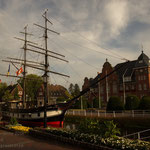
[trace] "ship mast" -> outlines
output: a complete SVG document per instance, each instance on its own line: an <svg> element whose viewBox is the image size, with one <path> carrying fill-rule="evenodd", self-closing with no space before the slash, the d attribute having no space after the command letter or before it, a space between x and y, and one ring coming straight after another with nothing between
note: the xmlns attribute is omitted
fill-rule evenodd
<svg viewBox="0 0 150 150"><path fill-rule="evenodd" d="M40 25L36 24L33 24L39 27L44 29L44 33L45 45L45 49L42 49L38 47L36 47L32 45L30 45L31 47L38 48L45 51L45 62L43 80L44 78L44 128L48 127L47 126L47 108L49 96L48 91L48 77L49 79L48 72L49 72L53 73L64 76L69 77L69 76L54 72L50 71L49 71L48 66L49 68L48 57L48 56L61 60L67 62L66 60L55 56L50 55L47 53L51 51L48 50L47 40L48 38L47 31L49 31L59 35L59 33L55 31L51 30L47 28L47 23L48 21L51 25L52 24L47 17L47 11L49 10L46 10L43 15L42 15L45 20L45 25L44 27ZM58 55L62 57L66 57L65 56L57 53L51 52L54 54ZM29 48L28 50L30 50Z"/></svg>
<svg viewBox="0 0 150 150"><path fill-rule="evenodd" d="M46 114L47 110L48 96L48 76L47 72L48 74L48 69L49 65L48 62L48 58L47 53L48 55L47 46L47 37L48 39L47 32L47 11L45 11L44 16L45 14L44 18L45 16L45 36L44 34L45 42L45 72L43 78L44 76L44 128L48 127L47 126L47 112Z"/></svg>
<svg viewBox="0 0 150 150"><path fill-rule="evenodd" d="M26 75L26 56L27 42L27 26L25 26L24 30L25 28L25 34L24 32L25 37L24 50L24 66L23 79L23 98L22 96L23 100L23 109L25 107L26 97L26 89L25 85L26 79L25 81Z"/></svg>

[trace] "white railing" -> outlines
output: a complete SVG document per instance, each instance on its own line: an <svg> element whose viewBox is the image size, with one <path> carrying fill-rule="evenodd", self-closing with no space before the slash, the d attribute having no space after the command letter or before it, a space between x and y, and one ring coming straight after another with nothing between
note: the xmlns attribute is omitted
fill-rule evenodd
<svg viewBox="0 0 150 150"><path fill-rule="evenodd" d="M137 132L123 136L123 137L127 137L131 139L135 139L144 140L150 139L150 135L149 137L150 133L150 129L146 129L148 130L145 130ZM146 137L146 135L147 135L147 136Z"/></svg>
<svg viewBox="0 0 150 150"><path fill-rule="evenodd" d="M71 109L67 111L67 115L72 115L76 116L76 115L80 116L84 116L99 117L114 117L112 118L121 117L150 117L150 110L139 110L123 111L106 111L102 110L104 111L100 110L79 110Z"/></svg>

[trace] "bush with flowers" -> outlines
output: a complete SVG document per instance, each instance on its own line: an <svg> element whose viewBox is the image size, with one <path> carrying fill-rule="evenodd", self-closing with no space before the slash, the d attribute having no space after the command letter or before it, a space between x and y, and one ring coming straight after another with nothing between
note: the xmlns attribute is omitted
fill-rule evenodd
<svg viewBox="0 0 150 150"><path fill-rule="evenodd" d="M11 126L8 128L16 131L20 131L26 133L28 133L31 128L30 127L20 126L22 125L18 125L14 126Z"/></svg>
<svg viewBox="0 0 150 150"><path fill-rule="evenodd" d="M116 136L110 137L103 137L99 135L95 134L82 133L77 130L72 130L53 128L50 127L45 130L46 129L36 128L34 129L36 130L40 130L40 131L55 135L61 137L63 137L78 141L93 144L97 146L105 146L117 149L134 150L150 150L150 142L143 141L139 140L132 140L121 137Z"/></svg>

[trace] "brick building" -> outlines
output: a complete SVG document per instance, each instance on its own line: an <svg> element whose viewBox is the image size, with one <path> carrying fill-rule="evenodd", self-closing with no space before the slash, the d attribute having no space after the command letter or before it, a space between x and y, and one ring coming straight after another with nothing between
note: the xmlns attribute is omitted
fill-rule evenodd
<svg viewBox="0 0 150 150"><path fill-rule="evenodd" d="M82 87L82 89L84 89L90 85L91 83L100 78L102 78L114 70L118 68L120 68L112 74L103 80L97 85L91 88L90 93L89 91L86 95L89 100L91 100L96 97L98 98L100 94L101 104L106 105L110 96L118 96L122 99L121 100L125 102L125 97L128 95L132 94L136 95L140 98L144 96L150 96L150 61L149 57L145 54L144 55L143 50L140 56L139 56L137 60L135 60L118 64L115 66L113 68L106 58L106 62L103 65L102 71L93 79L88 79L87 76L84 80L84 83Z"/></svg>
<svg viewBox="0 0 150 150"><path fill-rule="evenodd" d="M50 84L52 85L48 85L49 93L48 92L49 96L48 104L56 104L56 102L57 98L62 97L66 97L67 99L66 93L67 89L60 85L56 85ZM44 86L42 85L39 89L37 95L37 106L43 106L44 104Z"/></svg>

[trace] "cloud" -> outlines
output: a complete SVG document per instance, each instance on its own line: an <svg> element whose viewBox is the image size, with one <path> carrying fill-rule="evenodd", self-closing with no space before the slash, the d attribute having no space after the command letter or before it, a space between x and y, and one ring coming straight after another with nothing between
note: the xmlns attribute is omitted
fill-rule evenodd
<svg viewBox="0 0 150 150"><path fill-rule="evenodd" d="M57 52L63 53L70 62L70 66L68 69L65 64L58 62L54 59L50 59L50 63L52 67L56 68L56 71L61 71L72 74L71 82L78 82L81 84L85 76L91 77L96 75L96 73L101 71L103 64L107 58L113 66L122 61L121 59L117 59L116 57L124 57L130 59L136 59L136 56L140 55L140 45L143 44L146 54L150 55L149 53L150 23L150 5L149 0L144 0L140 1L134 0L131 1L127 0L108 0L110 1L102 0L58 0L60 1L52 0L10 0L0 0L0 34L1 32L0 41L0 47L1 59L9 55L16 57L16 56L21 57L21 52L20 47L23 47L23 42L13 39L14 36L25 37L18 32L23 31L24 26L28 24L29 28L29 32L33 32L34 36L28 39L38 42L40 46L44 44L43 38L38 38L43 36L43 30L33 26L33 23L44 24L43 19L41 15L47 7L49 9L48 16L53 22L53 25L48 25L48 27L61 33L60 37L50 32L48 42L48 48ZM31 60L35 59L39 61L43 61L42 57L32 53L28 55ZM7 72L7 66L3 64L0 65L1 72ZM33 72L33 70L29 69L29 73ZM3 78L4 82L9 79ZM76 75L80 73L80 77Z"/></svg>

